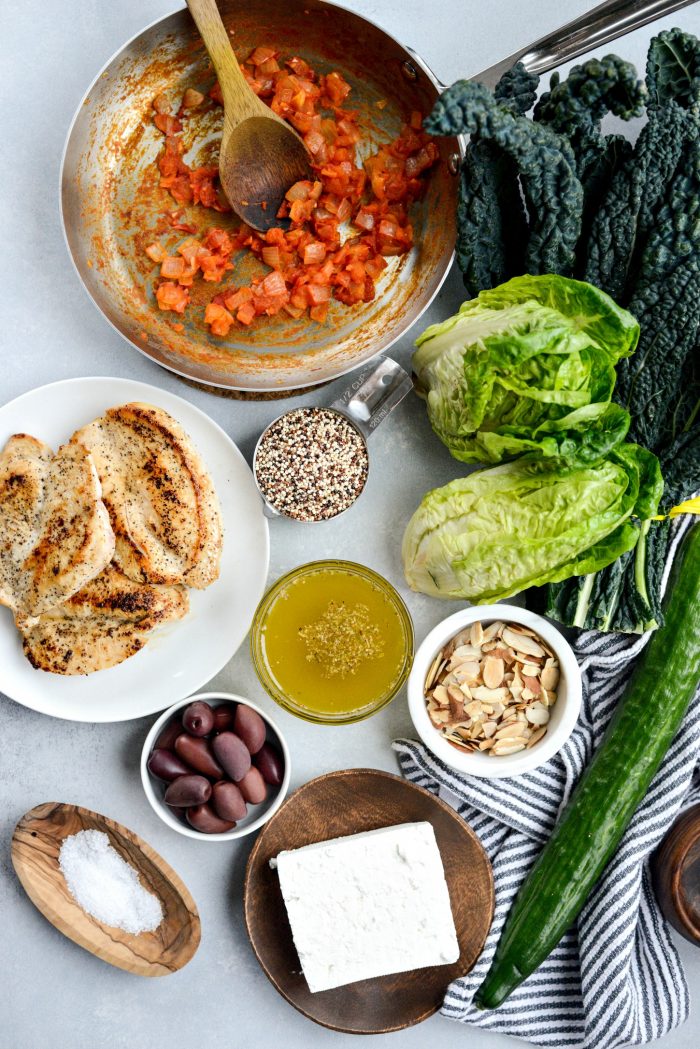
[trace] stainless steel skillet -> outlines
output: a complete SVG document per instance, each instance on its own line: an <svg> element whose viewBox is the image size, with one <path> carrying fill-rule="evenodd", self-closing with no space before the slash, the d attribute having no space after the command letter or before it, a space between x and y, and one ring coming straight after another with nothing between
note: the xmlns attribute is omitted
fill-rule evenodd
<svg viewBox="0 0 700 1049"><path fill-rule="evenodd" d="M109 322L132 346L174 372L212 386L260 393L301 388L329 381L385 351L416 322L439 290L452 260L455 231L456 169L461 145L455 140L441 141L441 162L429 179L426 195L413 214L416 248L407 256L395 260L373 303L348 309L339 304L326 325L273 318L248 331L233 331L225 341L211 336L203 322L204 303L213 293L208 285L190 307L182 331L172 325L181 318L158 311L153 294L155 268L143 250L167 228L164 210L174 204L158 186L154 165L163 140L151 123L151 101L161 91L178 100L187 86L209 88L214 80L205 51L188 12L184 9L155 22L122 47L97 76L78 109L69 132L62 167L61 190L62 219L70 253L88 293ZM442 86L418 56L372 22L325 0L220 0L221 11L235 48L242 58L259 43L272 43L287 53L299 54L320 70L338 69L353 86L352 103L378 138L392 136L413 109L429 112ZM474 77L491 86L518 58L534 71L543 72L650 21L687 5L693 0L608 0L573 22ZM220 129L220 113L213 110L200 123L190 158L197 163L212 155Z"/></svg>
<svg viewBox="0 0 700 1049"><path fill-rule="evenodd" d="M349 309L335 303L327 325L277 316L220 339L210 336L203 322L204 303L218 290L197 281L181 332L172 327L183 318L158 311L153 294L155 268L143 249L168 230L164 210L176 206L165 190L158 188L156 161L163 139L152 123L152 99L161 92L178 102L187 86L208 91L215 79L202 43L187 9L160 19L124 46L96 78L77 112L66 143L61 190L63 220L70 253L87 291L110 323L135 347L175 372L207 384L246 391L269 391L299 388L327 381L348 371L390 346L420 315L437 292L449 268L454 244L457 181L449 169L449 157L459 149L455 140L441 142L442 157L412 215L416 247L408 255L390 260L373 302ZM286 55L298 54L321 72L337 68L353 87L347 104L360 111L360 122L375 142L393 137L415 109L427 115L439 93L438 82L420 59L373 23L325 0L222 0L220 8L237 54L244 59L257 44L272 44ZM187 159L199 164L210 157L220 135L221 110L217 107L197 119L197 138ZM250 261L230 279L247 283ZM234 226L237 220L216 216L215 224ZM213 224L199 214L197 226Z"/></svg>

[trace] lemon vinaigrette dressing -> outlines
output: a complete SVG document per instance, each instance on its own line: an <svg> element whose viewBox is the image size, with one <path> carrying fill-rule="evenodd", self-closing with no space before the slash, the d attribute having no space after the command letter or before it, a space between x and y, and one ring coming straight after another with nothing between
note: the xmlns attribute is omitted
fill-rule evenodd
<svg viewBox="0 0 700 1049"><path fill-rule="evenodd" d="M364 567L345 562L317 562L297 570L277 583L262 602L254 627L253 648L256 666L265 685L277 701L302 717L334 723L356 720L370 714L392 698L405 679L411 663L413 642L410 618L398 594L384 579Z"/></svg>

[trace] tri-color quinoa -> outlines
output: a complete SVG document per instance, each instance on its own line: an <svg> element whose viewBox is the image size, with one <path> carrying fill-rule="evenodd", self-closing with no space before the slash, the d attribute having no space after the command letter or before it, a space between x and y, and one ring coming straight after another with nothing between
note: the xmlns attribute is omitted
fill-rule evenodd
<svg viewBox="0 0 700 1049"><path fill-rule="evenodd" d="M256 453L254 466L256 478L262 494L275 509L286 516L303 521L319 521L333 518L349 507L361 493L366 481L369 463L364 440L353 424L341 414L329 408L303 408L285 413L264 432Z"/></svg>

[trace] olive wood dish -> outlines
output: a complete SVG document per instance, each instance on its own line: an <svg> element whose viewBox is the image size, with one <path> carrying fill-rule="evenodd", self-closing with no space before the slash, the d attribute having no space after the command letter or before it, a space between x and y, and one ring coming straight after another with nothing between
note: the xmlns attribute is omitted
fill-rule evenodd
<svg viewBox="0 0 700 1049"><path fill-rule="evenodd" d="M263 970L281 995L305 1016L328 1028L346 1033L377 1034L402 1029L420 1022L439 1010L449 982L471 970L481 951L492 921L494 893L491 865L475 833L450 807L429 792L394 775L373 769L350 769L331 773L309 781L290 796L261 832L248 859L244 892L244 913L249 938ZM458 962L375 978L312 994L301 971L276 873L268 862L282 851L328 839L397 824L425 820L433 825L445 871L460 950Z"/></svg>
<svg viewBox="0 0 700 1049"><path fill-rule="evenodd" d="M655 894L664 916L681 936L700 947L700 804L695 804L680 816L669 831L652 859L652 871Z"/></svg>
<svg viewBox="0 0 700 1049"><path fill-rule="evenodd" d="M72 941L112 965L138 975L151 977L167 975L180 969L189 962L199 946L201 930L197 908L188 890L177 874L150 846L131 830L103 815L75 805L48 802L39 805L25 813L16 825L11 844L12 863L19 880L30 899L49 922ZM125 861L137 870L144 888L158 896L163 909L164 919L156 930L136 935L105 925L85 912L70 894L58 862L59 851L64 838L83 830L97 830L107 834L113 847Z"/></svg>

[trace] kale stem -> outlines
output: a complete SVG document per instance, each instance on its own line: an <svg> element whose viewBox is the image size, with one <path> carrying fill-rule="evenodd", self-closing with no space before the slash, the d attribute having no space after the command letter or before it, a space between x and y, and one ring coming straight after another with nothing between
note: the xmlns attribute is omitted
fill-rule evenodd
<svg viewBox="0 0 700 1049"><path fill-rule="evenodd" d="M576 606L576 611L572 624L574 627L584 628L588 612L590 597L593 587L596 573L590 573L584 577L584 580Z"/></svg>

